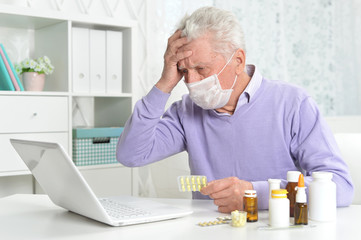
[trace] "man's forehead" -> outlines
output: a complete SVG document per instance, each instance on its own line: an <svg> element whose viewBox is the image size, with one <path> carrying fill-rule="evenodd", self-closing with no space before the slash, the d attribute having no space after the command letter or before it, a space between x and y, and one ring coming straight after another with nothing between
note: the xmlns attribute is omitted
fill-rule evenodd
<svg viewBox="0 0 361 240"><path fill-rule="evenodd" d="M196 50L207 51L211 51L212 49L211 45L210 38L205 35L205 36L200 37L195 39L189 40L189 42L185 44L185 45L180 48L180 50L189 50L193 51Z"/></svg>

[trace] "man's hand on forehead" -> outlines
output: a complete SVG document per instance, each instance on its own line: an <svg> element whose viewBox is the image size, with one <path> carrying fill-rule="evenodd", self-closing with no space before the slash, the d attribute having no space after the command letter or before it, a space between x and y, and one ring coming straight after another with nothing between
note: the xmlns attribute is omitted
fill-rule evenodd
<svg viewBox="0 0 361 240"><path fill-rule="evenodd" d="M169 93L177 84L183 76L178 69L178 62L192 55L192 51L188 50L184 50L180 49L188 42L187 38L181 36L181 30L177 30L170 38L169 36L167 48L164 55L164 65L162 74L161 78L156 85L161 91Z"/></svg>

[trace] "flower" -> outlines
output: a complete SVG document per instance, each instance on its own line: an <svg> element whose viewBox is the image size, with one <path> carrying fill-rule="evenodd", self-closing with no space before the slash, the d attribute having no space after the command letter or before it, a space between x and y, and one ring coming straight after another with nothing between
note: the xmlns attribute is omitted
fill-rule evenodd
<svg viewBox="0 0 361 240"><path fill-rule="evenodd" d="M20 63L15 63L15 69L17 73L19 75L25 72L36 72L40 74L44 74L48 75L54 72L54 67L51 63L50 59L46 56L43 57L40 57L36 59L25 59Z"/></svg>

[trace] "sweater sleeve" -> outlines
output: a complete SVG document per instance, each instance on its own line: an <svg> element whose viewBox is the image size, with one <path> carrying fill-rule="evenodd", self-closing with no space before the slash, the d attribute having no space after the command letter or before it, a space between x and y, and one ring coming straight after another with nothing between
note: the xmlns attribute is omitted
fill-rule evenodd
<svg viewBox="0 0 361 240"><path fill-rule="evenodd" d="M160 160L184 150L185 144L184 134L178 113L179 103L175 103L164 113L165 106L170 94L165 93L154 86L149 93L135 104L134 110L131 116L126 123L117 145L117 160L124 165L130 167L141 166Z"/></svg>
<svg viewBox="0 0 361 240"><path fill-rule="evenodd" d="M290 149L296 163L304 173L305 177L305 183L307 187L312 180L311 173L317 171L324 171L333 173L333 180L337 187L337 206L341 207L350 205L353 198L354 190L347 164L343 160L332 131L322 117L314 101L309 96L302 101L299 111L295 114L292 129L292 139Z"/></svg>

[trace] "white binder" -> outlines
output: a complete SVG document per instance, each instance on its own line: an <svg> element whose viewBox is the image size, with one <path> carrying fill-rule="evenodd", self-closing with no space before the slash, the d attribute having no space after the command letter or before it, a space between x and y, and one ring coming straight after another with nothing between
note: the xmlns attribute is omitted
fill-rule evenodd
<svg viewBox="0 0 361 240"><path fill-rule="evenodd" d="M72 64L73 68L72 75L72 82L73 92L78 93L89 92L90 88L89 81L90 81L89 74L89 29L73 27L72 30Z"/></svg>
<svg viewBox="0 0 361 240"><path fill-rule="evenodd" d="M90 93L105 93L106 66L106 42L105 31L101 30L97 30L91 29L90 32L90 89Z"/></svg>
<svg viewBox="0 0 361 240"><path fill-rule="evenodd" d="M123 47L122 32L112 31L107 30L106 33L107 59L106 64L107 62L107 67L106 90L107 93L122 93L122 53L123 55L122 49Z"/></svg>

